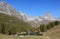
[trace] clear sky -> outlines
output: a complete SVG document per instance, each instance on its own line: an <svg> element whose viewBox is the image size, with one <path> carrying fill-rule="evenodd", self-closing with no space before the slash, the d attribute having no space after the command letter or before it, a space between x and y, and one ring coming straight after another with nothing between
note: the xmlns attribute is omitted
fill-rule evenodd
<svg viewBox="0 0 60 39"><path fill-rule="evenodd" d="M27 14L27 15L36 16L41 16L48 12L50 12L53 16L58 17L60 17L60 0L0 0L1 1L5 1L12 5L17 11L21 11Z"/></svg>

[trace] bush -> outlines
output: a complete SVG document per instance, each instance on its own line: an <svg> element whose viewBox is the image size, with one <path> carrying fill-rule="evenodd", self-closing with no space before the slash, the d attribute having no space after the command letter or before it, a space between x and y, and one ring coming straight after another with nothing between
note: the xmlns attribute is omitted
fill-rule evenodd
<svg viewBox="0 0 60 39"><path fill-rule="evenodd" d="M53 22L56 24L54 25L56 25L60 24L60 22L58 21Z"/></svg>

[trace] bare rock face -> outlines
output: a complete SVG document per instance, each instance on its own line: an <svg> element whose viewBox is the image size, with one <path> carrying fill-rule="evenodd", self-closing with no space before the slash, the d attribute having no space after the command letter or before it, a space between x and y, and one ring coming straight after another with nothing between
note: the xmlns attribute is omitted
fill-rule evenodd
<svg viewBox="0 0 60 39"><path fill-rule="evenodd" d="M21 14L19 13L21 12L18 12L9 4L5 2L0 2L0 13L3 13L9 15L14 16L18 18L22 18Z"/></svg>
<svg viewBox="0 0 60 39"><path fill-rule="evenodd" d="M7 3L3 2L0 2L0 12L7 12L7 7L6 9Z"/></svg>
<svg viewBox="0 0 60 39"><path fill-rule="evenodd" d="M50 12L48 12L43 16L47 17L52 18L52 14L51 16Z"/></svg>
<svg viewBox="0 0 60 39"><path fill-rule="evenodd" d="M49 19L54 20L56 18L54 17L49 13L51 12L47 12L43 17L46 19Z"/></svg>
<svg viewBox="0 0 60 39"><path fill-rule="evenodd" d="M12 5L10 5L5 2L0 2L0 12L5 14L12 15L10 14L14 13L15 10L10 6Z"/></svg>
<svg viewBox="0 0 60 39"><path fill-rule="evenodd" d="M2 13L12 16L14 16L24 21L29 23L34 26L38 26L42 23L46 23L50 21L55 21L57 19L54 17L49 13L48 13L41 17L42 16L38 17L39 16L35 17L27 15L20 11L21 12L18 12L9 4L5 2L0 2L0 13Z"/></svg>

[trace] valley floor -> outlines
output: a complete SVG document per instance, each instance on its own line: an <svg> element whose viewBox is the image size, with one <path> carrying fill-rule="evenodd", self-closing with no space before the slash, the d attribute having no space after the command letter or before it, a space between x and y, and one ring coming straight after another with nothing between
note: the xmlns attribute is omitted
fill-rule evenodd
<svg viewBox="0 0 60 39"><path fill-rule="evenodd" d="M19 36L15 36L9 35L11 36L7 35L0 34L0 39L49 39L49 37L47 36L23 36L25 37Z"/></svg>

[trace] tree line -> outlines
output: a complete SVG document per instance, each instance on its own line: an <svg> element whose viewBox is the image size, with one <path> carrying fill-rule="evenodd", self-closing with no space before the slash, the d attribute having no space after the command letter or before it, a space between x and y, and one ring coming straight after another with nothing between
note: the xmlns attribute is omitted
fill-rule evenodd
<svg viewBox="0 0 60 39"><path fill-rule="evenodd" d="M5 34L12 35L17 33L18 32L25 32L32 31L32 27L27 25L21 26L23 25L20 26L12 25L4 23L0 23L0 33ZM37 28L38 33L39 32L45 32L50 29L57 25L59 25L60 23L59 21L53 21L55 22L51 22L48 24L42 24L38 27L40 28ZM39 31L39 30L40 30L41 31ZM33 32L34 32L34 31L33 30Z"/></svg>
<svg viewBox="0 0 60 39"><path fill-rule="evenodd" d="M3 23L1 24L0 25L0 33L10 35L17 34L17 32L25 32L29 29L30 31L31 27L26 25L24 26L17 26L11 25L11 26L4 23Z"/></svg>
<svg viewBox="0 0 60 39"><path fill-rule="evenodd" d="M41 24L40 27L39 27L41 32L45 32L50 29L57 25L59 25L60 23L59 21L53 21L55 22L51 22L48 24Z"/></svg>

